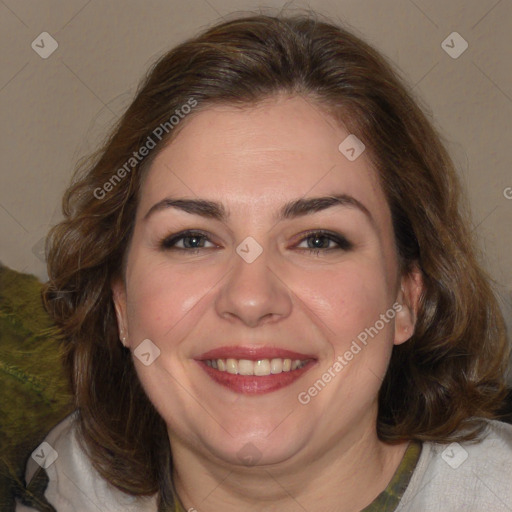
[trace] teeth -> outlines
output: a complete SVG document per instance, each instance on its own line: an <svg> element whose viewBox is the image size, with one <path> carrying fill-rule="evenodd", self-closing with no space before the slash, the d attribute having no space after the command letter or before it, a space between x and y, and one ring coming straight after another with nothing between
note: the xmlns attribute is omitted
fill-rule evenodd
<svg viewBox="0 0 512 512"><path fill-rule="evenodd" d="M254 371L254 375L261 376L270 375L271 373L270 363L268 359L263 359L265 360L259 360L253 363Z"/></svg>
<svg viewBox="0 0 512 512"><path fill-rule="evenodd" d="M278 374L282 372L283 368L283 363L282 359L278 358L276 358L271 360L270 365L270 372L273 374Z"/></svg>
<svg viewBox="0 0 512 512"><path fill-rule="evenodd" d="M225 371L232 374L236 374L248 376L265 376L273 374L278 374L283 372L287 372L302 368L309 360L302 361L298 359L295 360L278 358L270 359L264 359L255 361L244 359L237 360L232 358L225 359L207 360L205 362L208 366L221 371Z"/></svg>
<svg viewBox="0 0 512 512"><path fill-rule="evenodd" d="M255 366L252 361L248 360L243 360L243 359L238 361L238 374L243 375L254 375L254 366Z"/></svg>
<svg viewBox="0 0 512 512"><path fill-rule="evenodd" d="M233 374L237 374L238 372L238 364L237 360L233 359L227 359L226 362L226 371L229 373Z"/></svg>

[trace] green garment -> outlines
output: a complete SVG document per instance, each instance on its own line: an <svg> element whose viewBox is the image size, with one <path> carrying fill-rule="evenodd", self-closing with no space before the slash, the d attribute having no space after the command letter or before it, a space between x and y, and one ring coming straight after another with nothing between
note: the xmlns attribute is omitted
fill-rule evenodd
<svg viewBox="0 0 512 512"><path fill-rule="evenodd" d="M396 509L410 481L420 456L422 447L421 443L414 441L409 444L400 464L386 489L381 492L371 504L364 508L361 512L390 512Z"/></svg>

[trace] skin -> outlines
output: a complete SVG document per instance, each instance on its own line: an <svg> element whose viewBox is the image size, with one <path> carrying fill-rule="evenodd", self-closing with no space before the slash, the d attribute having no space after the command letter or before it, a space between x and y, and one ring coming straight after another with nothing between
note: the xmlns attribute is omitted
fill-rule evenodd
<svg viewBox="0 0 512 512"><path fill-rule="evenodd" d="M366 153L351 163L337 148L348 134L311 101L300 97L279 96L243 110L227 106L210 107L188 118L176 138L154 159L142 187L132 240L127 253L124 277L112 286L121 337L132 351L145 339L150 339L162 353L149 367L134 357L137 373L148 396L166 422L174 461L174 474L177 490L185 506L202 511L262 510L275 511L357 511L370 503L388 484L407 447L407 442L392 446L379 441L376 434L377 396L394 345L406 342L413 333L417 303L422 285L418 272L400 276L389 207ZM258 396L238 394L213 382L193 359L202 353L219 346L234 345L274 346L314 355L318 362L300 380L280 390ZM357 335L376 322L396 301L404 307L306 406L298 402L298 393L306 391L348 348ZM339 206L276 223L273 217L287 200L346 193L366 206L374 222L356 207ZM152 206L166 197L205 199L222 202L231 216L224 222L166 207L143 219ZM305 230L326 229L345 236L353 245L351 250L335 249L309 253ZM199 252L161 249L160 240L186 229L200 230L208 236ZM246 263L234 249L249 235L264 249L253 263ZM238 457L248 446L258 455L256 465L245 466ZM328 248L337 244L322 238Z"/></svg>

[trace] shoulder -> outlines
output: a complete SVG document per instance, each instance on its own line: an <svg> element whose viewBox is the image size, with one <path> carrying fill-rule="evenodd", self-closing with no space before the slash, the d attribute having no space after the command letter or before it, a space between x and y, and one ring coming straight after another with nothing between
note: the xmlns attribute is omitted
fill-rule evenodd
<svg viewBox="0 0 512 512"><path fill-rule="evenodd" d="M104 480L94 468L78 442L76 422L78 412L75 411L50 431L44 440L34 451L27 464L26 473L27 487L44 472L43 476L47 481L44 498L60 512L73 512L77 510L85 512L109 509L113 512L129 511L156 512L157 508L156 495L149 498L135 498L120 491ZM15 512L26 512L36 510L19 504Z"/></svg>
<svg viewBox="0 0 512 512"><path fill-rule="evenodd" d="M442 510L448 512L463 510L492 510L493 512L508 511L512 510L512 425L494 420L481 420L484 424L484 430L476 441L446 444L423 442L421 455L408 487L404 494L396 512L404 512L420 510Z"/></svg>

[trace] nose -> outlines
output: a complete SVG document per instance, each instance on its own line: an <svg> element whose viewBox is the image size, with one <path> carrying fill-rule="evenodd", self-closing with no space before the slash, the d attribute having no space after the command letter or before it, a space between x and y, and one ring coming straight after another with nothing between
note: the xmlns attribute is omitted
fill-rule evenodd
<svg viewBox="0 0 512 512"><path fill-rule="evenodd" d="M267 323L276 322L289 316L292 310L291 292L287 286L277 274L269 265L270 261L269 252L265 249L258 258L250 263L246 261L234 251L232 256L233 264L227 277L218 293L215 306L218 315L232 322L241 322L249 327L255 327Z"/></svg>

